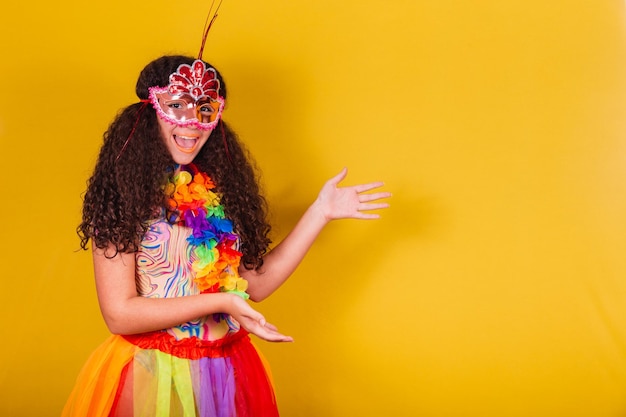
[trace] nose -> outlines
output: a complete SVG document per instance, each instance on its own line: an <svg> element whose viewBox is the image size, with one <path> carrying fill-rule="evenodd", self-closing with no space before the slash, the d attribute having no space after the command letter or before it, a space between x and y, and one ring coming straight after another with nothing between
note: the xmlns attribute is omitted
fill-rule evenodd
<svg viewBox="0 0 626 417"><path fill-rule="evenodd" d="M194 103L188 103L185 108L179 109L178 116L179 120L183 121L194 120L199 120L197 112Z"/></svg>

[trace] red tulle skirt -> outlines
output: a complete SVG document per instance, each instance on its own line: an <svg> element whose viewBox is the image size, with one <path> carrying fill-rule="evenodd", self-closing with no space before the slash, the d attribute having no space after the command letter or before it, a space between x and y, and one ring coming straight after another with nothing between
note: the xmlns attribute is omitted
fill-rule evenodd
<svg viewBox="0 0 626 417"><path fill-rule="evenodd" d="M113 417L124 414L139 417L275 417L278 413L270 376L264 361L251 342L247 332L240 331L215 341L204 341L194 337L178 340L166 332L158 332L128 336L111 336L92 354L79 375L77 382L63 411L62 417Z"/></svg>

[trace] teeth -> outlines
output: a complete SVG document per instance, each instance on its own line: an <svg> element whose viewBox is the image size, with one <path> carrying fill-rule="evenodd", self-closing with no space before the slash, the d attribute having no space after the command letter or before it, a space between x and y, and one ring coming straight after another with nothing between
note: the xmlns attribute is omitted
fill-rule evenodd
<svg viewBox="0 0 626 417"><path fill-rule="evenodd" d="M187 153L192 153L195 149L197 144L200 137L199 135L173 135L176 146L180 151Z"/></svg>

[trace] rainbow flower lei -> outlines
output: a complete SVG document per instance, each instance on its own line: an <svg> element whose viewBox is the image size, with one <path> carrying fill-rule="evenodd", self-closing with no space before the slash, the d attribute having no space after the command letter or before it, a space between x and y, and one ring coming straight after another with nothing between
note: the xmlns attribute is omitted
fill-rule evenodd
<svg viewBox="0 0 626 417"><path fill-rule="evenodd" d="M195 258L192 264L192 269L195 273L194 280L201 292L206 293L227 292L234 293L245 299L250 298L246 292L248 285L247 281L239 276L238 269L242 254L235 249L238 237L233 231L233 226L231 220L225 218L224 209L220 202L220 198L214 191L215 185L206 173L201 172L193 165L189 165L185 168L181 167L179 171L169 178L164 190L168 199L169 208L177 212L179 223L192 229L192 233L187 240L192 245Z"/></svg>

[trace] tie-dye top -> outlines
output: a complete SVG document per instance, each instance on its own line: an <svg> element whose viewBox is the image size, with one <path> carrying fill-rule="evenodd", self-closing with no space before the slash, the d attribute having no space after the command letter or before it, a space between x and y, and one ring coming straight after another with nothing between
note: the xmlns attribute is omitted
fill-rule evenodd
<svg viewBox="0 0 626 417"><path fill-rule="evenodd" d="M193 295L201 293L194 282L194 273L191 268L194 257L191 246L187 240L191 233L191 229L181 225L171 224L161 218L151 223L149 229L144 237L139 251L136 256L136 283L138 292L141 296L155 298L166 298ZM227 315L210 315L166 330L178 340L194 336L204 340L218 340L228 333L237 331L240 325Z"/></svg>

